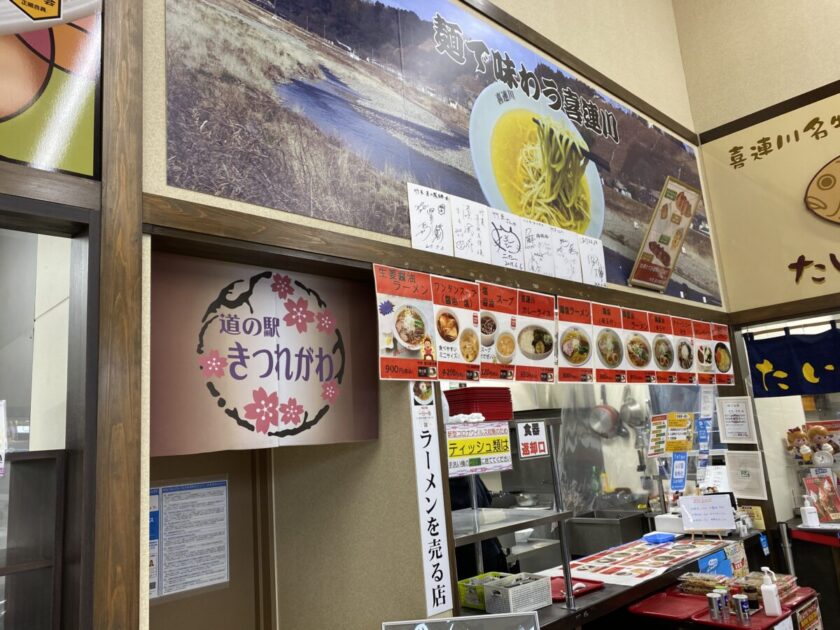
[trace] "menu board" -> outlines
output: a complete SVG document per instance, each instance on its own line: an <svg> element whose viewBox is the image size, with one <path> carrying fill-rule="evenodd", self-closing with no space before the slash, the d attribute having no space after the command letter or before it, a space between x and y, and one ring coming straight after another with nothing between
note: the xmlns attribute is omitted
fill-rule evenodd
<svg viewBox="0 0 840 630"><path fill-rule="evenodd" d="M656 382L662 384L672 384L677 383L677 373L675 369L676 359L676 347L674 341L672 320L670 316L653 313L648 313L649 330L652 336L651 340L653 359L653 366L656 371Z"/></svg>
<svg viewBox="0 0 840 630"><path fill-rule="evenodd" d="M479 303L478 284L439 276L431 276L434 322L439 378L444 380L461 381L478 381L480 377L480 361L479 320L478 307Z"/></svg>
<svg viewBox="0 0 840 630"><path fill-rule="evenodd" d="M512 381L515 375L516 333L518 306L518 290L494 284L479 283L480 308L479 319L479 328L481 344L480 357L481 379Z"/></svg>
<svg viewBox="0 0 840 630"><path fill-rule="evenodd" d="M626 383L627 375L624 366L624 350L621 336L622 330L622 313L619 307L601 304L592 303L592 312L593 333L595 340L595 377L597 382L612 383Z"/></svg>
<svg viewBox="0 0 840 630"><path fill-rule="evenodd" d="M665 445L667 434L667 428L668 414L659 414L651 417L648 447L647 452L647 457L657 457L665 454Z"/></svg>
<svg viewBox="0 0 840 630"><path fill-rule="evenodd" d="M715 384L714 363L714 354L711 328L711 324L706 322L692 321L694 337L694 348L695 352L694 356L697 374L698 383L702 385L710 385Z"/></svg>
<svg viewBox="0 0 840 630"><path fill-rule="evenodd" d="M676 372L676 383L681 384L696 384L697 380L695 355L694 350L693 325L691 320L672 316L671 320L675 351L675 357L674 368Z"/></svg>
<svg viewBox="0 0 840 630"><path fill-rule="evenodd" d="M431 278L428 274L378 265L374 265L378 320L379 366L380 379L395 380L432 380L437 378L436 350L433 329L433 312Z"/></svg>
<svg viewBox="0 0 840 630"><path fill-rule="evenodd" d="M653 368L652 345L652 336L650 332L647 312L633 309L622 309L622 323L625 354L625 365L627 369L627 383L656 383L656 374Z"/></svg>
<svg viewBox="0 0 840 630"><path fill-rule="evenodd" d="M592 318L592 306L590 302L561 297L557 297L558 338L558 365L557 382L593 382L593 354L595 350L593 343Z"/></svg>
<svg viewBox="0 0 840 630"><path fill-rule="evenodd" d="M548 383L555 383L556 361L556 348L555 296L519 290L518 295L517 323L518 331L516 337L515 380L527 382Z"/></svg>
<svg viewBox="0 0 840 630"><path fill-rule="evenodd" d="M719 385L730 385L734 384L734 372L728 326L720 324L712 324L712 338L714 342L714 349L713 354L715 369L715 382Z"/></svg>

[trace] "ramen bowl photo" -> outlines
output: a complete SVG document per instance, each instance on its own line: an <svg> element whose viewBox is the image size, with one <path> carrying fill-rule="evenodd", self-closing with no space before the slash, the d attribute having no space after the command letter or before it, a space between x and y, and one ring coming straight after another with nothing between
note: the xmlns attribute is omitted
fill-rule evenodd
<svg viewBox="0 0 840 630"><path fill-rule="evenodd" d="M573 326L566 329L560 336L560 351L568 363L574 366L580 366L585 364L589 359L591 355L591 342L588 334L578 326Z"/></svg>
<svg viewBox="0 0 840 630"><path fill-rule="evenodd" d="M428 332L428 325L423 314L419 308L410 304L404 304L396 309L394 323L394 337L401 346L407 350L412 351L418 351L422 346L423 341Z"/></svg>

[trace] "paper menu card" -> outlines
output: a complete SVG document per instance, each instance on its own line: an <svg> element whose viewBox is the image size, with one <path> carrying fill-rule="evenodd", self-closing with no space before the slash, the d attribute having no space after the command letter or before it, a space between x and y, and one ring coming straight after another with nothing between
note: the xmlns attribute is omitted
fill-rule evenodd
<svg viewBox="0 0 840 630"><path fill-rule="evenodd" d="M453 249L450 198L448 194L408 182L408 202L412 247L434 253L453 256Z"/></svg>
<svg viewBox="0 0 840 630"><path fill-rule="evenodd" d="M489 221L488 208L482 204L455 196L451 196L450 203L452 218L452 229L454 253L454 257L491 264Z"/></svg>
<svg viewBox="0 0 840 630"><path fill-rule="evenodd" d="M625 367L627 371L627 383L656 383L652 345L652 336L649 331L648 312L632 309L622 309L622 320Z"/></svg>
<svg viewBox="0 0 840 630"><path fill-rule="evenodd" d="M555 382L556 362L556 347L555 297L533 292L518 290L517 326L518 324L515 380L528 382L549 383Z"/></svg>
<svg viewBox="0 0 840 630"><path fill-rule="evenodd" d="M478 284L435 275L431 276L435 334L439 376L440 380L465 381L478 381L480 377L480 348L478 307L479 303Z"/></svg>
<svg viewBox="0 0 840 630"><path fill-rule="evenodd" d="M604 304L592 303L592 317L594 342L595 368L595 378L598 383L626 383L627 375L624 365L624 346L622 338L622 315L619 307Z"/></svg>
<svg viewBox="0 0 840 630"><path fill-rule="evenodd" d="M603 244L601 240L581 234L579 246L583 283L595 286L606 287L606 265Z"/></svg>
<svg viewBox="0 0 840 630"><path fill-rule="evenodd" d="M374 264L374 270L379 336L379 371L381 380L433 380L437 378L436 350L433 329L433 313L431 280L428 274Z"/></svg>
<svg viewBox="0 0 840 630"><path fill-rule="evenodd" d="M714 341L713 356L715 367L715 383L719 385L730 385L734 384L734 372L731 347L728 326L720 324L712 324L711 327L712 340Z"/></svg>
<svg viewBox="0 0 840 630"><path fill-rule="evenodd" d="M672 320L670 316L653 313L648 313L649 330L652 336L651 342L653 357L653 366L656 371L656 382L661 384L666 383L677 383L677 374L675 370L676 359L676 346L672 335L673 331Z"/></svg>
<svg viewBox="0 0 840 630"><path fill-rule="evenodd" d="M481 379L513 381L515 374L516 340L517 327L518 291L509 287L479 282L480 303L479 324L481 344Z"/></svg>
<svg viewBox="0 0 840 630"><path fill-rule="evenodd" d="M554 274L556 278L577 282L583 282L582 275L580 252L580 235L574 232L560 228L552 227L554 254Z"/></svg>
<svg viewBox="0 0 840 630"><path fill-rule="evenodd" d="M524 238L522 233L521 218L514 214L493 209L489 209L490 247L492 264L518 270L524 270L525 266L524 259Z"/></svg>
<svg viewBox="0 0 840 630"><path fill-rule="evenodd" d="M672 325L675 354L674 370L676 371L676 383L681 384L696 384L697 380L696 371L696 358L694 346L694 336L692 320L672 316L671 321Z"/></svg>
<svg viewBox="0 0 840 630"><path fill-rule="evenodd" d="M592 382L595 347L592 328L592 306L590 302L561 297L557 297L558 338L558 382Z"/></svg>
<svg viewBox="0 0 840 630"><path fill-rule="evenodd" d="M555 273L554 246L554 236L551 227L543 223L522 219L522 227L524 242L524 254L525 270L537 274L553 277Z"/></svg>
<svg viewBox="0 0 840 630"><path fill-rule="evenodd" d="M715 384L714 363L714 345L712 339L711 324L694 320L692 323L694 334L694 357L697 374L698 383L702 385L710 385Z"/></svg>

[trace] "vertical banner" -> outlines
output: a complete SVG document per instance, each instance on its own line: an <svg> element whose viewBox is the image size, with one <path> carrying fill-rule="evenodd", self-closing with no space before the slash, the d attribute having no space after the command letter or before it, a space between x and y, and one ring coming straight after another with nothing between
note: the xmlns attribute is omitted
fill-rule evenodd
<svg viewBox="0 0 840 630"><path fill-rule="evenodd" d="M408 380L432 380L437 378L436 352L433 332L433 309L430 275L374 264L374 270L379 330L379 370L381 379Z"/></svg>
<svg viewBox="0 0 840 630"><path fill-rule="evenodd" d="M621 337L622 327L622 313L619 307L601 304L592 303L592 319L596 350L595 375L596 382L609 383L625 383L627 379L626 371L623 367L624 351Z"/></svg>
<svg viewBox="0 0 840 630"><path fill-rule="evenodd" d="M698 382L701 385L711 385L715 384L714 364L714 355L711 324L694 320L692 324L694 335L695 358Z"/></svg>
<svg viewBox="0 0 840 630"><path fill-rule="evenodd" d="M439 378L444 380L463 381L478 381L480 377L480 345L478 329L479 320L478 309L479 303L478 284L456 280L440 276L431 276L434 310L435 332L437 343Z"/></svg>
<svg viewBox="0 0 840 630"><path fill-rule="evenodd" d="M558 358L558 382L593 382L592 356L595 351L593 342L592 321L592 306L590 302L561 297L557 297L558 338L559 347Z"/></svg>
<svg viewBox="0 0 840 630"><path fill-rule="evenodd" d="M677 374L675 366L676 360L676 353L673 335L672 317L655 313L648 313L648 320L650 332L653 336L652 341L653 364L656 371L656 382L662 384L672 384L677 383Z"/></svg>
<svg viewBox="0 0 840 630"><path fill-rule="evenodd" d="M421 535L421 552L423 564L427 615L432 616L453 609L453 600L446 527L445 506L439 444L436 404L433 395L425 401L416 398L417 387L428 387L427 382L409 383L409 398L411 402L412 430L419 520Z"/></svg>
<svg viewBox="0 0 840 630"><path fill-rule="evenodd" d="M517 290L493 284L479 283L480 302L479 327L481 343L481 379L512 381L515 375L516 335L518 300Z"/></svg>
<svg viewBox="0 0 840 630"><path fill-rule="evenodd" d="M688 462L688 454L684 451L679 451L672 454L671 476L670 483L670 490L673 492L681 492L685 490L686 485Z"/></svg>
<svg viewBox="0 0 840 630"><path fill-rule="evenodd" d="M729 332L728 326L720 324L712 324L712 338L714 342L715 381L717 385L730 385L734 384L734 373Z"/></svg>
<svg viewBox="0 0 840 630"><path fill-rule="evenodd" d="M556 335L555 306L555 297L543 294L518 290L518 322L516 370L515 379L519 381L543 383L555 383L556 361L555 343Z"/></svg>
<svg viewBox="0 0 840 630"><path fill-rule="evenodd" d="M711 429L711 423L712 421L710 417L702 417L696 420L696 427L698 439L698 456L696 468L696 478L698 486L705 481L706 475L708 468L710 455Z"/></svg>
<svg viewBox="0 0 840 630"><path fill-rule="evenodd" d="M622 323L627 373L627 383L656 383L656 375L652 365L652 338L650 332L647 312L633 309L622 309Z"/></svg>
<svg viewBox="0 0 840 630"><path fill-rule="evenodd" d="M692 321L684 318L672 317L671 320L674 338L676 359L674 366L677 373L676 376L678 384L697 384L696 365L694 347L694 337Z"/></svg>

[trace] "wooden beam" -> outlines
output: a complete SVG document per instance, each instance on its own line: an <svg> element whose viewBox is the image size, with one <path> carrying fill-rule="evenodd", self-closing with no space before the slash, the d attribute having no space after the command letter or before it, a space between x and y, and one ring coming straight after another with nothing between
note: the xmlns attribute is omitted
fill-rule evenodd
<svg viewBox="0 0 840 630"><path fill-rule="evenodd" d="M91 210L99 210L101 203L101 182L82 177L59 173L34 169L23 165L0 161L0 189L4 194Z"/></svg>
<svg viewBox="0 0 840 630"><path fill-rule="evenodd" d="M140 523L141 346L142 124L142 3L135 0L106 0L103 12L103 98L100 309L95 543L93 627L99 630L131 630L139 627Z"/></svg>
<svg viewBox="0 0 840 630"><path fill-rule="evenodd" d="M235 241L240 241L243 253L254 243L290 251L306 252L314 256L329 257L334 261L345 260L347 266L358 267L359 262L369 265L377 263L473 281L480 280L530 290L703 320L728 324L727 313L688 302L666 300L653 293L632 292L591 286L578 283L430 253L369 238L359 237L295 223L152 194L144 194L143 219L148 231L155 233L155 227L227 239L230 247L236 247ZM171 230L168 250L173 251ZM258 264L258 256L254 253L254 264ZM239 262L247 262L246 258L239 257Z"/></svg>
<svg viewBox="0 0 840 630"><path fill-rule="evenodd" d="M840 294L834 293L832 294L788 302L775 304L732 312L729 315L731 326L740 327L763 324L805 317L812 317L840 312Z"/></svg>

